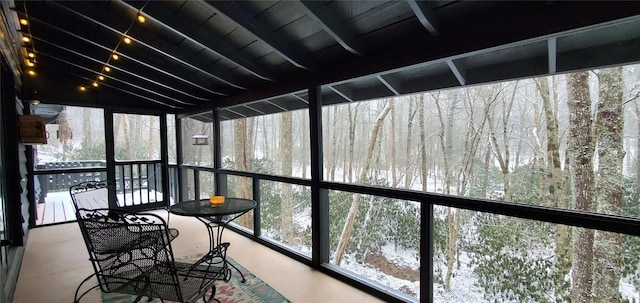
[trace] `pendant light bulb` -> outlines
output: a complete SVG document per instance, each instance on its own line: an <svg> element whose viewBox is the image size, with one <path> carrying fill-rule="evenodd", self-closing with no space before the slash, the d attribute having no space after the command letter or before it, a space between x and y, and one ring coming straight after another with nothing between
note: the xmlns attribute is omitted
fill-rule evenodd
<svg viewBox="0 0 640 303"><path fill-rule="evenodd" d="M110 72L111 70L111 68L107 66L105 66L104 69L105 72Z"/></svg>
<svg viewBox="0 0 640 303"><path fill-rule="evenodd" d="M137 14L137 19L139 23L145 23L146 19L139 11Z"/></svg>

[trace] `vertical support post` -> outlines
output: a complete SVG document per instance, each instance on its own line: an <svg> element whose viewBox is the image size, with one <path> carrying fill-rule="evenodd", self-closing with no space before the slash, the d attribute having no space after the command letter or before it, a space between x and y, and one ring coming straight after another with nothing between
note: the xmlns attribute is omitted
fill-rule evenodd
<svg viewBox="0 0 640 303"><path fill-rule="evenodd" d="M109 208L116 208L117 206L115 202L116 200L116 194L115 190L117 186L116 182L115 161L115 148L113 111L109 109L103 109L104 121L106 154L107 180L115 185L111 188L109 188L108 194L108 198Z"/></svg>
<svg viewBox="0 0 640 303"><path fill-rule="evenodd" d="M186 179L186 170L181 167L184 161L183 151L182 144L182 119L175 115L176 135L176 146L177 168L178 198L178 202L186 200L187 188Z"/></svg>
<svg viewBox="0 0 640 303"><path fill-rule="evenodd" d="M169 185L169 166L168 143L168 136L167 113L160 115L160 134L161 166L161 171L162 195L164 202L165 207L169 207L171 204L171 193ZM154 185L157 177L154 171ZM150 175L147 171L147 180ZM154 188L156 192L157 192L157 188ZM146 182L149 184L149 181ZM178 146L181 144L177 144Z"/></svg>
<svg viewBox="0 0 640 303"><path fill-rule="evenodd" d="M26 151L25 149L27 172L28 176L27 181L27 197L29 205L29 214L28 227L31 228L36 226L37 214L37 209L36 207L37 203L35 195L35 185L34 164L33 156L34 154L32 146L26 146Z"/></svg>
<svg viewBox="0 0 640 303"><path fill-rule="evenodd" d="M257 203L256 207L254 210L253 220L254 232L254 237L261 237L261 210L260 179L256 177L252 178L253 198Z"/></svg>
<svg viewBox="0 0 640 303"><path fill-rule="evenodd" d="M220 110L216 108L212 113L213 127L213 132L214 136L213 138L214 158L215 180L215 184L216 194L226 196L228 191L227 190L227 175L218 172L222 167L222 163L221 132L221 121L219 111Z"/></svg>
<svg viewBox="0 0 640 303"><path fill-rule="evenodd" d="M193 171L194 177L193 175L194 185L194 200L199 200L201 195L200 194L200 170L198 169L194 169Z"/></svg>
<svg viewBox="0 0 640 303"><path fill-rule="evenodd" d="M421 225L420 230L421 237L420 238L420 284L421 302L433 302L433 274L434 276L433 266L433 204L421 200L420 213L421 217L420 218Z"/></svg>
<svg viewBox="0 0 640 303"><path fill-rule="evenodd" d="M323 176L322 119L322 109L321 90L319 86L315 86L308 89L309 103L310 132L311 176L311 197L312 219L312 265L318 266L329 261L329 205L328 190L321 188L321 184Z"/></svg>
<svg viewBox="0 0 640 303"><path fill-rule="evenodd" d="M4 136L0 141L0 148L4 148L1 154L3 157L4 180L0 180L3 184L5 192L4 200L0 206L5 207L5 225L8 239L12 246L20 246L24 245L24 230L22 224L22 220L23 216L21 206L21 187L20 180L22 179L20 171L20 150L18 132L17 128L18 122L18 112L15 94L15 90L11 75L4 61L1 62L0 85L0 112L2 116L0 120L2 123L0 130L0 136Z"/></svg>
<svg viewBox="0 0 640 303"><path fill-rule="evenodd" d="M31 228L36 226L37 214L37 209L36 207L37 203L35 195L36 188L34 179L37 177L34 174L34 150L32 146L26 144L25 149L26 162L27 174L27 198L29 205L28 209L29 211L28 227ZM31 107L29 102L23 102L24 109L24 113L31 114Z"/></svg>

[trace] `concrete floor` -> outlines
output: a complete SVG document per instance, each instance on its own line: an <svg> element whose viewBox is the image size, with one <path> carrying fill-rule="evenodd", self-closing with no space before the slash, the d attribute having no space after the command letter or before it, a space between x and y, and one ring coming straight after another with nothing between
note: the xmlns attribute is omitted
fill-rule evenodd
<svg viewBox="0 0 640 303"><path fill-rule="evenodd" d="M75 222L64 224L37 228L30 231L25 253L14 297L14 303L67 303L72 302L75 289L83 279L93 272L78 226ZM382 301L296 261L230 231L225 231L224 240L232 243L228 252L231 257L293 302L303 302L307 303L322 302L382 302ZM173 215L170 220L171 226L180 229L180 236L171 243L176 257L193 255L208 250L208 239L204 225L195 219ZM83 298L82 303L102 302L98 291L94 291ZM88 285L96 285L94 281Z"/></svg>

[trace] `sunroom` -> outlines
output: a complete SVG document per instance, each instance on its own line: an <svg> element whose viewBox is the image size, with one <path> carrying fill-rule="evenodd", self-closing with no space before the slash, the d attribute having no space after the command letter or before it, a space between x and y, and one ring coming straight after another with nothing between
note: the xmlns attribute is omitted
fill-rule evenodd
<svg viewBox="0 0 640 303"><path fill-rule="evenodd" d="M86 263L85 255L74 256L81 244L68 187L87 180L111 180L123 210L164 212L173 205L217 195L255 200L257 207L231 223L225 235L231 239L230 255L292 301L317 302L335 286L345 290L344 300L418 302L638 302L640 298L640 211L640 167L637 163L640 147L640 56L640 4L632 2L372 1L2 1L1 137L1 299L8 302L31 302L29 294L39 283L60 285L28 263L56 256ZM199 222L171 214L171 223L181 230L179 253L190 253L202 249L208 235ZM310 290L302 291L300 285L284 287L277 281L298 280L293 266L301 266L333 282L304 281ZM78 236L67 242L48 252L48 235L68 236L70 232ZM72 301L75 285L66 288L60 302ZM79 281L86 277L59 269Z"/></svg>

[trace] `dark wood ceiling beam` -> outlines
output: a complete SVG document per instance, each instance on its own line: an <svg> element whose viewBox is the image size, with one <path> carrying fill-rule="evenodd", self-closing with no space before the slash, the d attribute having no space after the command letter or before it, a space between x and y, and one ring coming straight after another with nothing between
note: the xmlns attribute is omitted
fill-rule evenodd
<svg viewBox="0 0 640 303"><path fill-rule="evenodd" d="M270 72L256 65L246 58L237 55L237 51L231 46L225 43L218 41L213 41L210 33L188 20L177 16L173 13L157 5L147 5L143 11L151 20L149 21L156 22L167 30L179 35L185 39L202 47L207 49L222 58L241 68L256 77L269 81L275 80L275 76ZM138 10L136 7L126 2L120 0L115 3L121 3L132 9Z"/></svg>
<svg viewBox="0 0 640 303"><path fill-rule="evenodd" d="M206 66L207 64L203 62L196 61L191 54L188 54L176 47L171 48L165 44L161 45L148 43L129 34L128 36L136 43L162 55L163 56L186 66L197 72L224 84L235 88L244 90L246 88L241 85L232 82L219 75L199 67L200 66ZM100 26L105 29L108 30L121 37L124 36L124 32L121 31L110 26L106 23L117 19L116 15L107 16L102 12L85 10L87 11L80 12L55 2L50 2L83 19Z"/></svg>
<svg viewBox="0 0 640 303"><path fill-rule="evenodd" d="M217 10L222 14L226 16L238 25L248 31L271 47L280 55L296 67L304 69L310 69L311 63L309 58L304 58L295 52L289 50L286 46L287 43L272 31L267 30L268 26L259 20L255 18L242 9L236 2L216 1L210 1L198 0L206 3Z"/></svg>
<svg viewBox="0 0 640 303"><path fill-rule="evenodd" d="M226 108L224 109L223 110L231 113L243 118L246 118L247 116L236 111L231 109Z"/></svg>
<svg viewBox="0 0 640 303"><path fill-rule="evenodd" d="M215 95L225 96L228 94L212 90L197 83L191 81L187 81L189 75L183 74L180 72L168 72L155 66L129 56L121 54L129 62L135 63L175 80L177 80L184 85L197 88L210 94ZM86 43L92 45L97 48L104 50L108 55L113 49L100 44L81 36L34 17L30 17L31 21L44 26L50 29L52 29L69 37ZM127 68L120 68L110 63L110 67L127 73L131 73L139 77L142 72L137 68L125 67ZM95 53L91 52L92 56L88 56L94 60L98 60L104 65L104 58L100 59L94 57ZM172 81L173 85L170 87L178 86L180 84ZM120 66L129 65L126 63L119 63ZM47 41L37 36L34 36L38 39L42 39L42 42ZM136 72L131 72L127 69L133 69ZM204 99L209 100L214 97L204 98ZM204 97L196 97L200 99ZM145 72L144 74L149 74Z"/></svg>
<svg viewBox="0 0 640 303"><path fill-rule="evenodd" d="M323 1L311 0L304 0L300 3L307 9L309 16L316 20L328 34L334 38L341 46L350 52L361 56L365 54L365 48L359 40L354 30L350 29L347 24L342 23L335 14L333 14Z"/></svg>
<svg viewBox="0 0 640 303"><path fill-rule="evenodd" d="M457 63L452 60L446 60L447 65L458 81L462 86L466 85L467 81L466 80L466 71Z"/></svg>
<svg viewBox="0 0 640 303"><path fill-rule="evenodd" d="M434 36L438 36L439 32L437 28L437 19L434 15L429 7L429 3L425 1L407 0L407 2L411 8L413 12L424 27Z"/></svg>
<svg viewBox="0 0 640 303"><path fill-rule="evenodd" d="M314 86L343 81L350 79L382 73L392 70L398 70L428 63L444 62L444 58L458 59L477 54L494 50L504 46L538 42L550 38L546 36L563 36L575 31L582 31L585 27L594 26L626 18L636 18L640 11L640 4L636 2L618 2L614 5L604 5L594 2L573 2L559 1L550 6L536 2L527 2L529 6L536 6L536 9L528 9L526 13L510 14L506 11L502 16L506 19L499 22L495 21L476 28L472 36L466 27L433 38L426 41L409 41L405 44L396 46L388 51L364 58L358 58L337 66L329 66L323 70L315 71L304 77L298 77L281 85L269 87L261 90L220 100L220 107L263 99ZM444 88L448 86L437 87L423 84L422 91ZM558 71L566 71L561 65L562 61L559 54ZM407 91L401 88L399 91L403 94L416 91ZM630 51L635 49L626 47ZM510 24L509 28L503 25Z"/></svg>
<svg viewBox="0 0 640 303"><path fill-rule="evenodd" d="M283 107L279 105L278 105L271 101L268 100L265 102L275 107L284 112L288 111L286 110L288 109Z"/></svg>
<svg viewBox="0 0 640 303"><path fill-rule="evenodd" d="M183 91L178 89L173 86L167 85L139 75L139 73L134 73L115 65L110 65L113 70L116 70L128 75L134 77L147 83L153 86L159 86L167 90L170 90L177 93L189 98L205 101L211 100L211 98L202 97L193 95L188 92ZM31 36L40 42L47 44L58 49L74 55L94 62L99 65L103 65L103 60L97 59L91 56L80 53L67 48L67 47L51 42L36 36ZM101 73L106 78L112 79L119 82L126 82L119 78L114 76L115 73ZM52 55L45 52L37 51L37 55L38 54L42 53L46 55ZM86 69L97 75L100 72L95 72L94 70Z"/></svg>
<svg viewBox="0 0 640 303"><path fill-rule="evenodd" d="M349 102L353 102L353 98L344 93L333 86L331 85L327 85L327 87L342 98L348 101Z"/></svg>
<svg viewBox="0 0 640 303"><path fill-rule="evenodd" d="M549 74L555 74L557 70L557 39L556 37L552 37L547 40L548 52L548 66Z"/></svg>
<svg viewBox="0 0 640 303"><path fill-rule="evenodd" d="M25 85L22 94L22 99L38 99L45 103L51 103L75 106L108 108L121 110L127 112L137 111L150 113L155 112L173 112L183 108L144 96L139 96L134 93L111 88L91 90L81 92L76 85L72 84L76 80L68 80L64 75L70 75L75 79L82 76L75 75L67 69L59 70L54 68L40 70L36 78L25 78Z"/></svg>
<svg viewBox="0 0 640 303"><path fill-rule="evenodd" d="M259 114L260 115L265 115L265 112L259 110L253 107L249 104L244 104L246 105L241 106L249 110Z"/></svg>
<svg viewBox="0 0 640 303"><path fill-rule="evenodd" d="M309 101L306 99L302 97L295 93L291 94L291 95L302 102L307 105L309 104Z"/></svg>
<svg viewBox="0 0 640 303"><path fill-rule="evenodd" d="M397 89L388 81L381 75L376 75L376 78L390 91L395 95L399 95L399 93Z"/></svg>
<svg viewBox="0 0 640 303"><path fill-rule="evenodd" d="M117 82L135 89L143 91L172 101L173 102L185 105L194 105L194 103L190 103L179 99L164 95L158 92L133 84L130 82L124 81L117 79L112 79ZM44 55L49 58L65 64L67 67L71 67L88 72L93 73L93 70L66 60L53 56ZM91 82L95 81L95 79L87 78L89 77L79 76L81 78ZM102 81L100 84L101 85L105 84Z"/></svg>

